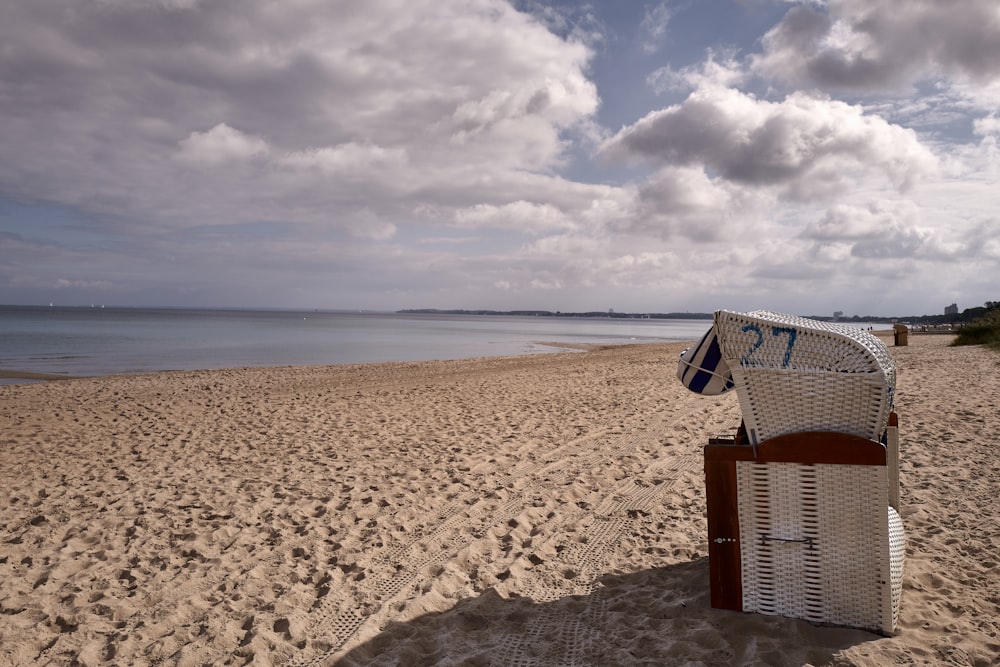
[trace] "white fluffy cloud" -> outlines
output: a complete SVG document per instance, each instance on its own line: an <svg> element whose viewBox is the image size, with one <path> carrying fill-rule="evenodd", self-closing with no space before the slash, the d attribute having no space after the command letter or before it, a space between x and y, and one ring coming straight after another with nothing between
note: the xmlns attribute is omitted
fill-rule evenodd
<svg viewBox="0 0 1000 667"><path fill-rule="evenodd" d="M0 12L0 78L4 83L0 109L6 119L0 138L0 193L79 206L101 202L105 212L159 219L181 225L243 221L250 206L256 218L339 224L330 209L364 210L395 220L421 203L421 193L446 183L449 191L478 186L471 173L503 183L523 172L550 172L564 159L565 133L587 121L598 105L596 90L584 71L591 54L583 45L562 40L500 0L466 2L365 0L334 3L306 0L278 11L273 3L244 1L113 3L42 0L5 6Z"/></svg>
<svg viewBox="0 0 1000 667"><path fill-rule="evenodd" d="M138 294L127 302L374 307L480 307L663 310L769 306L810 313L882 305L883 291L916 305L929 293L948 304L970 291L994 299L1000 251L995 235L1000 207L999 41L996 3L866 0L788 3L784 17L735 44L729 41L744 25L716 17L706 3L564 3L541 0L294 0L34 0L0 5L0 295L70 293ZM722 36L681 53L678 46L709 24ZM784 5L736 4L749 20ZM613 104L619 123L601 128L602 111ZM626 72L640 89L622 84Z"/></svg>
<svg viewBox="0 0 1000 667"><path fill-rule="evenodd" d="M979 135L990 136L1000 136L1000 118L992 113L987 116L979 119L974 120L973 125L974 132Z"/></svg>
<svg viewBox="0 0 1000 667"><path fill-rule="evenodd" d="M802 237L815 242L820 246L847 246L851 256L867 258L902 258L918 256L937 251L933 246L932 233L918 226L919 208L911 202L874 202L866 206L839 205L832 207L820 221L809 225L802 231Z"/></svg>
<svg viewBox="0 0 1000 667"><path fill-rule="evenodd" d="M469 228L487 227L525 231L529 233L540 233L563 229L571 229L576 226L562 211L550 204L535 204L521 200L500 206L488 204L480 204L456 211L454 220L458 226Z"/></svg>
<svg viewBox="0 0 1000 667"><path fill-rule="evenodd" d="M258 137L249 136L230 127L223 122L205 132L193 132L186 138L180 141L177 156L181 160L215 166L233 160L242 160L267 154L268 149L266 143Z"/></svg>

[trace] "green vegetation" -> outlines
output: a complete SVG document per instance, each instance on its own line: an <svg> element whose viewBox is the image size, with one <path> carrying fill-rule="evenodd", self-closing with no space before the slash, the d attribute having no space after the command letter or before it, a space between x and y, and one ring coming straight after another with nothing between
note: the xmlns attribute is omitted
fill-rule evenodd
<svg viewBox="0 0 1000 667"><path fill-rule="evenodd" d="M837 321L844 322L864 323L868 322L892 324L899 323L910 325L935 326L950 325L956 328L967 325L984 316L993 309L1000 307L1000 302L986 302L985 306L968 308L960 313L941 315L896 315L891 317L883 315L856 315L848 317L842 317ZM831 317L819 315L808 315L809 318L824 321L832 321Z"/></svg>
<svg viewBox="0 0 1000 667"><path fill-rule="evenodd" d="M987 302L983 314L961 328L955 340L952 344L956 346L963 345L986 345L1000 352L1000 302Z"/></svg>

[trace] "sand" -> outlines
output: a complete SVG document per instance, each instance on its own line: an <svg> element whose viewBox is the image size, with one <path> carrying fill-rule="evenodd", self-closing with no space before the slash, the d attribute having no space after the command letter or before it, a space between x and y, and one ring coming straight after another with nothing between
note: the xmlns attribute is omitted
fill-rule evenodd
<svg viewBox="0 0 1000 667"><path fill-rule="evenodd" d="M674 379L679 345L642 345L511 358L314 368L249 369L81 379L0 388L0 665L635 665L994 665L1000 655L1000 462L1000 356L980 348L948 348L949 336L909 336L909 346L892 348L899 367L902 505L908 543L900 628L894 637L782 618L710 609L701 447L710 433L726 431L739 413L735 397L706 398L689 393Z"/></svg>

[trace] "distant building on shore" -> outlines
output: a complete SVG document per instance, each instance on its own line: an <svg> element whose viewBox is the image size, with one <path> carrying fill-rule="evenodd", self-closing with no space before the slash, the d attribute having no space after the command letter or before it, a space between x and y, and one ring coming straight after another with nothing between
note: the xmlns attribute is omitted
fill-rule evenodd
<svg viewBox="0 0 1000 667"><path fill-rule="evenodd" d="M834 311L833 315L833 319L834 321L838 321L843 318L843 311Z"/></svg>
<svg viewBox="0 0 1000 667"><path fill-rule="evenodd" d="M958 315L958 308L957 304L953 303L953 304L946 306L944 310L945 315Z"/></svg>

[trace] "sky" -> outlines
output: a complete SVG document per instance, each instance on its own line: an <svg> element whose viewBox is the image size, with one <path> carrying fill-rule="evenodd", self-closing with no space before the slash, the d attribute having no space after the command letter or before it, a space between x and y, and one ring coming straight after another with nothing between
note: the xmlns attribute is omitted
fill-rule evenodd
<svg viewBox="0 0 1000 667"><path fill-rule="evenodd" d="M962 310L1000 299L1000 5L994 0L699 0L574 2L525 0L33 0L0 3L0 303L393 310L409 308L647 312L768 309L799 314L894 315L939 314L952 302Z"/></svg>

